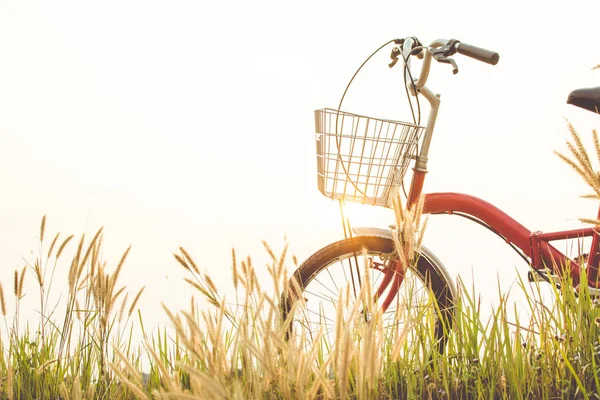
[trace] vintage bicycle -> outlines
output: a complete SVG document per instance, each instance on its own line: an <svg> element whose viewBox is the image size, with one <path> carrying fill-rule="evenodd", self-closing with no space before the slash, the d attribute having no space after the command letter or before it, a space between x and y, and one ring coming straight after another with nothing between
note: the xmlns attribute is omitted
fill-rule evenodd
<svg viewBox="0 0 600 400"><path fill-rule="evenodd" d="M383 47L393 43L390 68L400 61L404 68L404 79L407 96L417 102L423 98L430 104L426 126L420 126L416 117L413 123L374 118L333 109L315 110L318 189L328 198L390 208L403 185L405 175L412 163L412 180L406 194L408 207L420 198L427 170L428 156L441 98L426 85L433 61L451 65L454 73L459 71L453 55L460 54L494 66L499 60L498 53L463 43L458 40L435 40L426 47L416 37L388 41ZM282 312L284 320L290 319L292 313L301 313L297 323L289 323L289 333L298 328L311 334L326 324L325 334L335 334L334 322L341 289L346 285L355 301L365 280L374 286L372 295L384 314L397 317L397 310L407 298L411 298L408 313L421 307L430 307L435 323L433 330L439 350L443 351L457 294L449 274L441 262L430 250L422 246L413 266L403 270L395 252L392 226L390 230L375 228L353 228L346 239L328 245L315 253L300 265L290 279L290 289L282 295ZM424 197L423 214L449 214L467 218L492 231L519 253L531 268L528 275L530 281L558 279L560 268L567 266L573 285L587 284L592 294L600 294L599 275L600 254L598 230L594 227L547 233L530 230L490 203L470 195L458 193L426 193ZM551 241L591 237L591 248L585 258L571 259L556 249ZM600 106L600 88L575 90L569 95L568 103L596 112ZM412 77L411 62L415 57L423 60L417 80ZM369 277L361 276L365 272L363 253L369 259ZM587 282L580 282L581 270L586 267ZM395 319L389 325L397 326L400 322ZM293 307L300 300L304 307Z"/></svg>

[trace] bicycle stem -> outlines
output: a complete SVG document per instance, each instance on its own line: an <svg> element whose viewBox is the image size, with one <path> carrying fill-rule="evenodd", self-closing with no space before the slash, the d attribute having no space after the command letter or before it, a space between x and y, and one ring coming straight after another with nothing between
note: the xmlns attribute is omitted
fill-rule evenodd
<svg viewBox="0 0 600 400"><path fill-rule="evenodd" d="M424 133L420 151L416 158L413 177L408 198L409 207L420 196L424 180L424 176L427 171L428 154L441 100L439 94L436 94L425 85L429 75L432 59L432 55L429 48L444 47L448 42L448 40L440 39L433 41L428 48L423 48L424 58L419 77L416 81L412 80L409 74L411 55L415 41L411 38L407 38L403 44L403 59L406 60L406 73L407 88L410 94L414 96L422 95L429 102L430 106L426 129Z"/></svg>

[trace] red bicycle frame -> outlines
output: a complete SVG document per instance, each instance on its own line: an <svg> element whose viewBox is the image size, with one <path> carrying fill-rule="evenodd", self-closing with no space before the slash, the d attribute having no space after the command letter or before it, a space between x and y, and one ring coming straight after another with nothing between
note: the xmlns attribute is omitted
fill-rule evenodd
<svg viewBox="0 0 600 400"><path fill-rule="evenodd" d="M596 289L600 288L598 280L600 257L599 229L595 228L584 228L566 231L544 233L537 231L533 232L493 205L479 198L459 193L432 193L424 195L424 214L454 214L466 216L479 222L496 233L515 248L520 249L523 255L527 257L533 270L549 270L552 274L560 275L564 268L568 268L574 286L579 286L581 271L584 266L578 264L582 257L572 260L549 243L556 240L579 239L592 236L592 242L587 262L587 284ZM431 108L420 152L416 157L414 171L408 197L408 206L412 206L421 195L427 169L428 153L440 103L440 97L425 86L432 61L431 49L446 46L449 42L445 40L435 40L425 51L422 66L418 80L413 80L409 72L406 73L407 89L412 96L422 95L429 103ZM384 311L396 295L404 276L402 269L398 264L386 271L386 276L378 290L380 296L394 277L392 286L383 304ZM402 45L403 58L407 64L406 71L410 70L410 58L416 42L411 38L406 38Z"/></svg>
<svg viewBox="0 0 600 400"><path fill-rule="evenodd" d="M555 273L559 273L561 268L568 267L574 284L578 286L580 279L580 266L577 261L569 258L550 244L551 241L592 237L592 243L588 258L587 273L588 285L598 288L598 262L600 258L598 232L596 228L583 228L571 230L545 233L537 231L532 232L508 215L493 205L483 200L473 196L457 193L431 193L425 195L424 214L465 214L482 222L506 240L507 243L511 243L521 250L530 260L531 267L537 270L541 270L546 268ZM414 203L421 193L425 175L425 171L415 170L409 196L409 205Z"/></svg>

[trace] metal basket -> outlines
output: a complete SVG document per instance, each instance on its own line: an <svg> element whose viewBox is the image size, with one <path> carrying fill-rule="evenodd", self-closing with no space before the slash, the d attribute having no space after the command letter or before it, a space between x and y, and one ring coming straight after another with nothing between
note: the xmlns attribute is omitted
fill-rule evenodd
<svg viewBox="0 0 600 400"><path fill-rule="evenodd" d="M379 206L392 207L393 199L397 194L411 159L415 156L419 139L424 127L403 122L373 118L331 109L315 110L318 188L326 197Z"/></svg>

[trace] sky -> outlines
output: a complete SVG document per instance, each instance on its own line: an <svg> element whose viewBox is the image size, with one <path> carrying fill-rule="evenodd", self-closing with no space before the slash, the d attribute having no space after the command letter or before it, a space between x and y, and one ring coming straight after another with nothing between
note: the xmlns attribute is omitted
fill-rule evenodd
<svg viewBox="0 0 600 400"><path fill-rule="evenodd" d="M597 116L564 103L572 89L600 85L600 71L591 71L600 61L596 40L599 3L592 1L552 2L404 1L116 1L93 2L0 1L0 280L10 289L14 269L20 269L36 253L40 219L47 214L49 233L92 235L103 225L106 260L116 266L123 250L133 245L121 278L134 291L146 285L140 305L148 326L154 327L166 321L160 302L174 308L187 307L191 290L183 281L184 274L171 255L180 245L186 248L225 294L231 291L231 248L241 257L251 255L260 273L266 273L267 256L261 245L264 239L279 253L286 242L300 261L327 244L343 237L338 204L321 196L316 187L313 109L336 106L349 78L368 55L387 40L415 35L426 43L438 38L453 38L501 53L497 67L456 56L460 72L454 76L447 64L434 64L428 86L441 95L442 102L430 153L425 192L450 191L473 194L498 206L530 229L548 231L579 227L578 217L595 217L597 204L577 197L588 192L583 182L552 153L564 149L568 134L565 119L572 121L585 138L600 122ZM452 276L474 283L486 302L493 302L498 280L507 290L528 268L506 244L476 224L446 216L431 217L424 243L443 261ZM407 120L409 116L399 68L388 69L388 48L365 67L349 91L344 109L378 117ZM390 210L369 207L351 209L353 225L385 227L394 220ZM25 289L33 295L35 287L30 278Z"/></svg>

